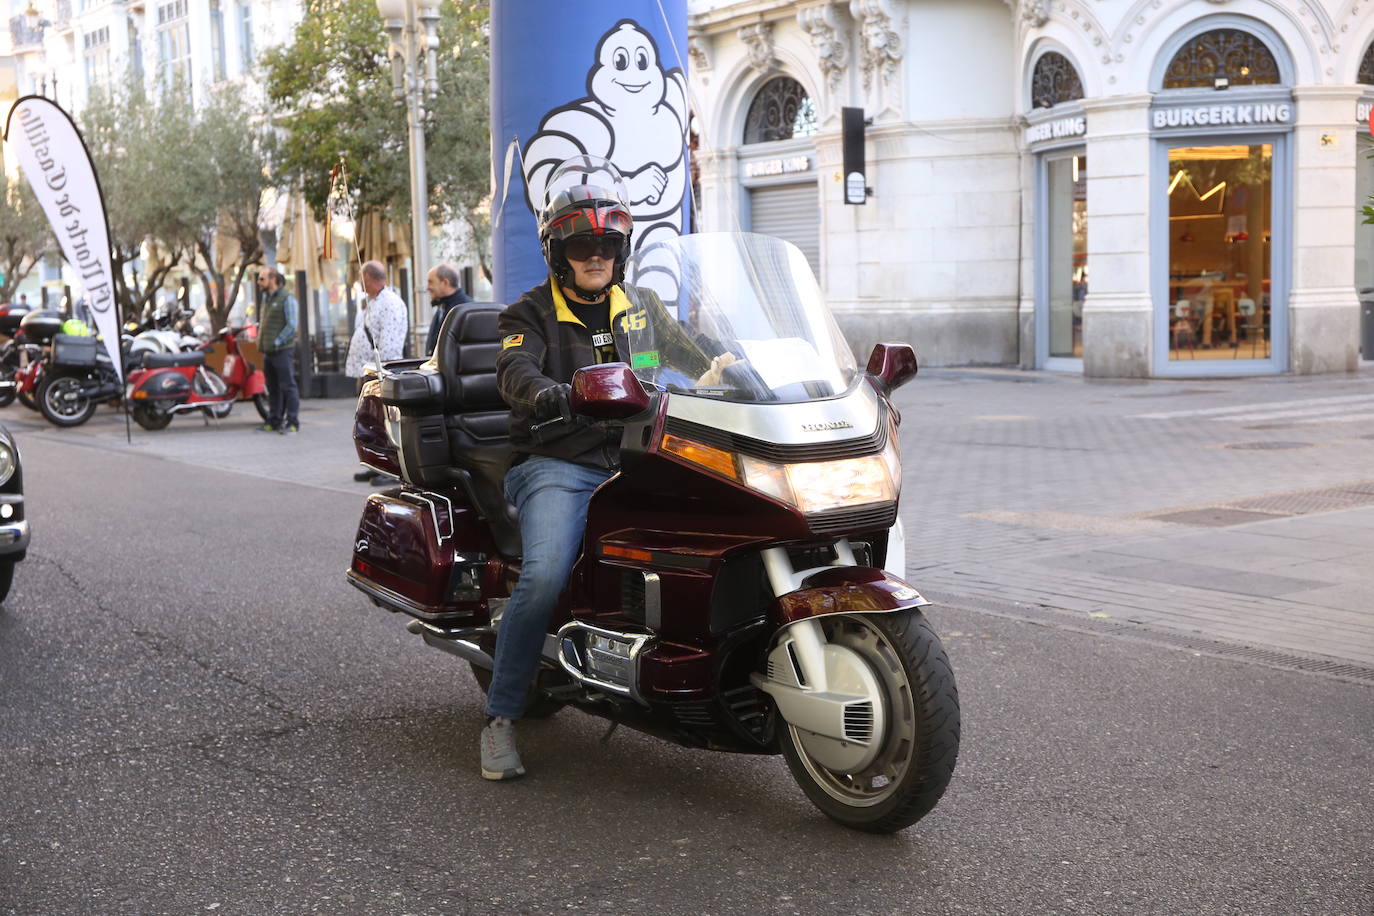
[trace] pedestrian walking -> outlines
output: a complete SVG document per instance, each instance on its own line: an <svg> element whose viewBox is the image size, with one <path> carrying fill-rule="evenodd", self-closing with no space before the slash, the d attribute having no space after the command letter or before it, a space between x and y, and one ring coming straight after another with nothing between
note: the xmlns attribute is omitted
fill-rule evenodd
<svg viewBox="0 0 1374 916"><path fill-rule="evenodd" d="M453 265L445 263L432 268L428 274L427 285L432 304L435 308L425 346L425 354L432 357L443 322L453 307L473 300L461 289L459 275Z"/></svg>
<svg viewBox="0 0 1374 916"><path fill-rule="evenodd" d="M283 434L295 434L299 429L299 395L293 358L297 337L298 305L285 286L283 276L277 268L267 267L258 274L257 286L265 295L261 308L258 332L258 345L263 357L263 367L270 407L268 420L258 429Z"/></svg>
<svg viewBox="0 0 1374 916"><path fill-rule="evenodd" d="M402 358L406 338L409 328L407 310L402 298L386 283L386 268L378 261L368 261L361 268L361 280L366 296L351 339L345 363L345 375L356 379L360 391L367 365L375 360L378 364ZM354 479L361 482L371 480L374 485L384 485L395 479L365 469L354 474Z"/></svg>

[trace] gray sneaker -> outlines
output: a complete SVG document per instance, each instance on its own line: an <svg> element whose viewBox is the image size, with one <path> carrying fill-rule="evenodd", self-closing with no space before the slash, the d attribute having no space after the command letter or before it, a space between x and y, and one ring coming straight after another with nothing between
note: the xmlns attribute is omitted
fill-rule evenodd
<svg viewBox="0 0 1374 916"><path fill-rule="evenodd" d="M481 775L488 780L500 780L516 778L526 774L516 747L514 723L509 720L493 719L481 732Z"/></svg>

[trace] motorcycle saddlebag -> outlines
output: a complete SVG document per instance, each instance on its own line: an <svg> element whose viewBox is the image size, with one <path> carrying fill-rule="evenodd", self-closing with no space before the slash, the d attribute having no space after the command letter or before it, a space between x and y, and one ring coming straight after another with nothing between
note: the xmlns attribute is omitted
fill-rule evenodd
<svg viewBox="0 0 1374 916"><path fill-rule="evenodd" d="M86 367L96 367L99 343L96 337L56 334L53 338L53 364L57 366Z"/></svg>
<svg viewBox="0 0 1374 916"><path fill-rule="evenodd" d="M352 584L388 608L423 619L484 626L490 620L482 594L497 594L502 587L502 568L499 562L489 562L492 552L474 510L441 494L408 490L393 490L369 495L356 535L352 564L347 576Z"/></svg>

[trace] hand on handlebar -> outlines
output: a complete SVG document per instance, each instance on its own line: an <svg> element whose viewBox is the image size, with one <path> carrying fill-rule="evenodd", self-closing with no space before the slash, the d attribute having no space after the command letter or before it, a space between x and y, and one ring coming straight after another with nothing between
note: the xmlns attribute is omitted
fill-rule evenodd
<svg viewBox="0 0 1374 916"><path fill-rule="evenodd" d="M534 403L534 418L540 421L556 419L571 420L570 393L572 387L568 384L564 383L550 386L537 393Z"/></svg>

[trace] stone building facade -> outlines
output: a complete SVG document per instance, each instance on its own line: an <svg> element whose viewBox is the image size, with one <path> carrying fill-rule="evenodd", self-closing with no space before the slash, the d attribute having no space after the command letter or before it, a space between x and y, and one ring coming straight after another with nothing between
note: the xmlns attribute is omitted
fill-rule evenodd
<svg viewBox="0 0 1374 916"><path fill-rule="evenodd" d="M1374 189L1367 116L1374 99L1374 3L1367 0L870 0L798 3L701 0L692 4L688 53L698 131L699 229L751 228L791 238L809 255L843 327L861 355L878 339L909 339L925 364L1041 367L1109 377L1215 376L1346 371L1359 364L1361 289L1374 287L1374 233L1359 224L1359 206ZM845 106L864 109L867 195L861 204L846 203L841 124Z"/></svg>

